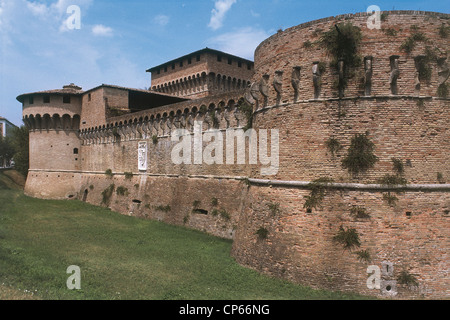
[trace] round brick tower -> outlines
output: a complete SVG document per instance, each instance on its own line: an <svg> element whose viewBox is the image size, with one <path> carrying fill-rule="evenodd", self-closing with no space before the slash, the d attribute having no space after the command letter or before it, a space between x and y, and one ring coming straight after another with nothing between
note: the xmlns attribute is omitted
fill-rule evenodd
<svg viewBox="0 0 450 320"><path fill-rule="evenodd" d="M253 79L254 116L253 129L279 130L279 170L275 176L262 176L259 167L253 170L246 208L241 216L233 245L233 254L240 263L264 272L318 288L404 297L448 297L449 240L450 176L449 86L449 15L429 12L395 11L382 13L380 29L369 27L367 13L345 15L312 21L277 33L260 44L255 53L255 75ZM369 265L382 268L381 288L377 291L367 286ZM342 239L351 234L356 241L349 243Z"/></svg>
<svg viewBox="0 0 450 320"><path fill-rule="evenodd" d="M30 168L25 189L25 193L31 196L42 198L61 199L67 199L76 198L78 191L80 164L80 155L81 145L78 136L82 102L81 96L83 92L80 87L70 84L58 90L51 90L20 95L17 99L23 106L23 121L30 131L29 139L30 151Z"/></svg>

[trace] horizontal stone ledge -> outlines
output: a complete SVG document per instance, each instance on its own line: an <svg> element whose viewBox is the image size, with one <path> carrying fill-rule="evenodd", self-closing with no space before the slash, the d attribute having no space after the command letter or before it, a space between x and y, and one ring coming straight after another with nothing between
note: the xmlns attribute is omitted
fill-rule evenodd
<svg viewBox="0 0 450 320"><path fill-rule="evenodd" d="M164 177L171 178L214 179L246 181L253 185L292 187L310 189L313 183L310 181L292 181L256 179L240 176L227 176L205 175L190 175L168 174L155 174L143 172L133 173L134 176ZM386 191L450 191L450 184L413 184L389 186L378 184L339 183L329 182L331 183L318 183L322 186L331 189L363 190ZM64 173L73 173L91 175L105 175L105 172L95 171L82 171L58 170L30 169L30 172ZM125 172L112 172L112 174L120 176L125 175Z"/></svg>
<svg viewBox="0 0 450 320"><path fill-rule="evenodd" d="M317 183L325 188L334 189L357 190L389 191L417 191L415 192L424 191L450 191L450 184L414 184L389 186L385 185L377 184L368 184L346 183L333 183ZM307 189L312 187L313 182L305 181L290 181L274 180L252 179L248 179L250 184L270 186L290 187L303 188Z"/></svg>
<svg viewBox="0 0 450 320"><path fill-rule="evenodd" d="M342 101L365 100L390 100L388 99L397 100L403 99L414 100L444 100L449 101L449 98L445 98L429 96L402 95L374 95L370 96L355 96L340 98L335 97L300 100L296 101L297 102L292 101L280 103L279 105L274 105L263 107L261 107L253 113L258 113L275 108L284 107L295 104L314 103L329 102Z"/></svg>
<svg viewBox="0 0 450 320"><path fill-rule="evenodd" d="M244 176L227 176L205 175L192 175L170 174L155 174L143 172L136 173L132 172L133 176L143 176L156 177L179 178L187 178L200 179L237 180L241 181L248 178ZM86 171L64 170L56 170L34 169L30 169L29 172L53 173L68 173L86 175L105 175L105 171ZM112 172L111 175L121 176L125 176L125 172Z"/></svg>

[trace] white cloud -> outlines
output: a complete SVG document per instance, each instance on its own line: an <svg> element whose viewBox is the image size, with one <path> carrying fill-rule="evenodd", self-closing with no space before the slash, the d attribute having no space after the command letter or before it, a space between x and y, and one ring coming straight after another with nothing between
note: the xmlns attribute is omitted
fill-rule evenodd
<svg viewBox="0 0 450 320"><path fill-rule="evenodd" d="M257 29L250 27L239 29L239 30L226 33L222 34L218 36L208 40L208 45L218 50L222 51L238 56L248 59L253 60L254 58L254 52L256 48L263 40L267 39L270 35L262 29Z"/></svg>
<svg viewBox="0 0 450 320"><path fill-rule="evenodd" d="M22 118L21 109L16 100L17 95L28 92L60 88L65 84L74 83L86 89L96 86L102 83L144 87L147 75L137 63L129 57L129 52L123 50L120 42L111 41L107 42L100 42L94 34L103 36L115 34L115 30L99 23L95 26L86 24L89 20L83 21L88 13L88 5L93 0L54 0L50 2L25 0L0 0L0 114L19 126ZM66 23L69 16L66 9L73 4L79 6L81 10L82 24L81 29L68 30Z"/></svg>
<svg viewBox="0 0 450 320"><path fill-rule="evenodd" d="M47 14L48 10L47 6L44 4L32 2L28 2L26 3L28 8L34 16L42 16L46 14Z"/></svg>
<svg viewBox="0 0 450 320"><path fill-rule="evenodd" d="M237 0L219 0L215 2L215 7L212 11L212 15L208 26L214 30L216 30L222 27L223 25L223 21L227 12L231 9L232 5L236 3Z"/></svg>
<svg viewBox="0 0 450 320"><path fill-rule="evenodd" d="M96 36L106 36L108 37L113 35L113 29L109 27L107 27L103 25L94 25L92 29L92 33Z"/></svg>
<svg viewBox="0 0 450 320"><path fill-rule="evenodd" d="M250 11L252 12L250 12L253 17L258 18L260 17L260 14L252 10Z"/></svg>
<svg viewBox="0 0 450 320"><path fill-rule="evenodd" d="M166 15L160 14L153 18L154 23L158 24L160 26L165 26L169 23L170 19L170 17Z"/></svg>

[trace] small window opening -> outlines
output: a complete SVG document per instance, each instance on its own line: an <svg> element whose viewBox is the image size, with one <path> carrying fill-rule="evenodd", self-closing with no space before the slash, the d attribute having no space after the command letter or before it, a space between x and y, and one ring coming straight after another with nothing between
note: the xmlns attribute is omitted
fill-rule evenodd
<svg viewBox="0 0 450 320"><path fill-rule="evenodd" d="M207 215L208 215L208 211L207 210L199 209L194 209L193 212L198 214Z"/></svg>
<svg viewBox="0 0 450 320"><path fill-rule="evenodd" d="M50 103L50 96L47 95L43 97L43 103Z"/></svg>
<svg viewBox="0 0 450 320"><path fill-rule="evenodd" d="M406 216L409 217L411 217L412 213L413 212L406 212Z"/></svg>
<svg viewBox="0 0 450 320"><path fill-rule="evenodd" d="M71 102L71 97L67 95L63 96L63 103L68 104L72 103Z"/></svg>
<svg viewBox="0 0 450 320"><path fill-rule="evenodd" d="M88 96L88 101L91 101L92 97L91 98L91 93L89 93Z"/></svg>
<svg viewBox="0 0 450 320"><path fill-rule="evenodd" d="M192 59L190 58L188 58L188 64L190 65L192 63Z"/></svg>
<svg viewBox="0 0 450 320"><path fill-rule="evenodd" d="M196 57L196 61L199 62L200 60L200 55L197 55Z"/></svg>
<svg viewBox="0 0 450 320"><path fill-rule="evenodd" d="M228 58L228 64L231 65L232 63L232 59L230 58Z"/></svg>
<svg viewBox="0 0 450 320"><path fill-rule="evenodd" d="M29 102L30 106L32 104L34 104L34 97L29 97Z"/></svg>
<svg viewBox="0 0 450 320"><path fill-rule="evenodd" d="M182 67L183 67L183 61L180 61L179 66Z"/></svg>
<svg viewBox="0 0 450 320"><path fill-rule="evenodd" d="M238 67L241 68L242 67L242 63L240 60L238 63Z"/></svg>
<svg viewBox="0 0 450 320"><path fill-rule="evenodd" d="M79 155L79 149L78 148L74 148L73 153L77 155L78 153Z"/></svg>
<svg viewBox="0 0 450 320"><path fill-rule="evenodd" d="M217 57L217 61L220 62L222 61L222 59L221 55L218 55Z"/></svg>

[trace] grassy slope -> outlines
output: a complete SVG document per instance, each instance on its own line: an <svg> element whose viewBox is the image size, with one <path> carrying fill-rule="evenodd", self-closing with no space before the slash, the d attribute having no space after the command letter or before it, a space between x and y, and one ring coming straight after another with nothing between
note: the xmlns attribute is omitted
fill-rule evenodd
<svg viewBox="0 0 450 320"><path fill-rule="evenodd" d="M31 298L26 292L33 292L35 297L46 299L129 299L169 300L180 299L210 300L283 299L297 300L302 299L349 299L362 297L313 290L261 275L254 271L241 267L230 257L231 241L216 238L200 232L156 222L129 217L77 201L45 201L26 197L20 190L10 190L0 183L0 271L0 299ZM66 270L71 264L81 267L81 291L69 291L66 286L67 277ZM5 297L6 287L11 292L12 297ZM0 182L4 178L0 172Z"/></svg>

